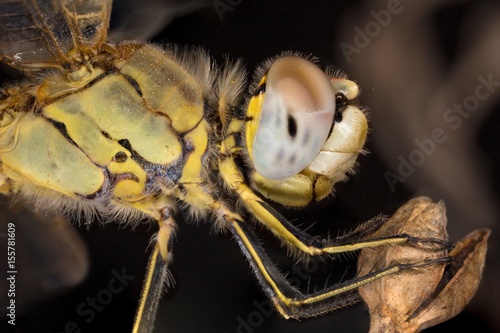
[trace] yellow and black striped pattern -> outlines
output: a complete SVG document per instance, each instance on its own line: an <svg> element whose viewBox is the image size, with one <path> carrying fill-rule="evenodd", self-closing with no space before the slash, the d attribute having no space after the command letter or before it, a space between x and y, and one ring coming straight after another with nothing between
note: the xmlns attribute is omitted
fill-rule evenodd
<svg viewBox="0 0 500 333"><path fill-rule="evenodd" d="M52 80L47 80L39 88L44 104L32 112L18 110L16 120L1 129L0 137L2 141L0 152L3 172L10 178L48 188L69 196L89 199L111 193L114 198L127 201L134 201L146 194L148 181L156 177L169 176L173 181L188 182L201 182L202 159L208 148L208 126L203 117L203 95L195 81L180 67L158 50L150 46L126 47L130 54L128 59L123 59L106 71L96 69L89 74L91 81L82 80L79 87L73 87L72 91L61 96L61 91L50 86ZM58 95L50 97L51 90Z"/></svg>

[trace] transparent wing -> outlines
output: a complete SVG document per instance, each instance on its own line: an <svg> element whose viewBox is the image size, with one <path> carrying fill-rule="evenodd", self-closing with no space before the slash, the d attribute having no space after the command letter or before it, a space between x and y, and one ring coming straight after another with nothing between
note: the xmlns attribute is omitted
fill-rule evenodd
<svg viewBox="0 0 500 333"><path fill-rule="evenodd" d="M147 40L155 36L176 17L184 15L211 4L210 0L143 0L139 1L135 0L121 0L114 3L111 19L111 26L109 34L109 39L113 41L132 40Z"/></svg>
<svg viewBox="0 0 500 333"><path fill-rule="evenodd" d="M83 55L91 53L106 41L112 0L57 0L53 1L33 0L0 0L0 60L16 68L24 70L35 70L47 67L60 67L73 64L81 61Z"/></svg>

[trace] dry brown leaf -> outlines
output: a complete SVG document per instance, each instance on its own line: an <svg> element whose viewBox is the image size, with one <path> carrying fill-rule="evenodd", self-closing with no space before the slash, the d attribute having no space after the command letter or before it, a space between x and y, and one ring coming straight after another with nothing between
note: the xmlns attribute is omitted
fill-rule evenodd
<svg viewBox="0 0 500 333"><path fill-rule="evenodd" d="M459 313L471 299L478 287L484 265L486 246L489 231L485 229L475 231L459 242L454 250L448 254L446 249L408 243L363 250L358 261L361 275L380 269L392 263L413 263L450 256L455 257L455 262L446 268L444 264L433 264L404 271L400 273L382 278L359 289L362 299L368 304L371 318L370 332L416 332L447 320ZM400 208L374 236L381 237L390 234L407 234L420 238L436 238L447 240L446 226L447 222L445 204L441 202L435 204L429 198L422 197L411 200Z"/></svg>

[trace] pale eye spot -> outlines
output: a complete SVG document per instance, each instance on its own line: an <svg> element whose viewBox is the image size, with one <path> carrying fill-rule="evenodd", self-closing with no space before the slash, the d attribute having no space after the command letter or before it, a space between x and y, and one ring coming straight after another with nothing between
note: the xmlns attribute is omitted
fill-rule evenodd
<svg viewBox="0 0 500 333"><path fill-rule="evenodd" d="M278 180L290 177L298 173L308 166L319 153L329 134L332 126L335 112L335 94L326 75L314 64L302 58L292 56L278 59L271 66L266 75L266 91L260 107L260 117L257 130L253 139L252 161L257 172L265 178Z"/></svg>

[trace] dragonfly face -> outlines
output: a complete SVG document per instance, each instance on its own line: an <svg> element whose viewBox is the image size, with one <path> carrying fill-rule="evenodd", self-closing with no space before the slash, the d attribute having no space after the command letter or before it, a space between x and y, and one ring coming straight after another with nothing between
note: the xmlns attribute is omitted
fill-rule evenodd
<svg viewBox="0 0 500 333"><path fill-rule="evenodd" d="M289 246L304 255L319 256L385 244L408 242L406 235L370 239L369 235L381 226L379 221L358 229L341 243L329 240L319 241L293 226L262 197L288 206L305 206L330 194L335 183L343 179L352 168L366 138L367 124L364 114L357 105L358 86L343 75L329 70L323 72L311 60L294 53L284 53L262 64L247 94L244 69L236 62L220 67L214 66L207 53L197 50L166 49L135 42L114 43L105 40L112 1L78 2L2 1L0 51L3 62L25 71L32 80L3 90L0 102L1 122L0 134L1 190L3 194L27 196L46 209L75 210L125 223L134 223L145 217L155 220L159 226L133 332L151 331L159 298L159 292L168 277L166 267L172 256L172 244L176 226L174 215L177 206L183 207L191 219L205 219L232 233L276 310L287 318L311 317L357 301L356 286L399 269L397 264L359 278L358 285L346 283L342 293L335 286L311 295L304 295L290 285L268 258L247 222L250 218L256 220ZM41 76L34 73L51 68Z"/></svg>

